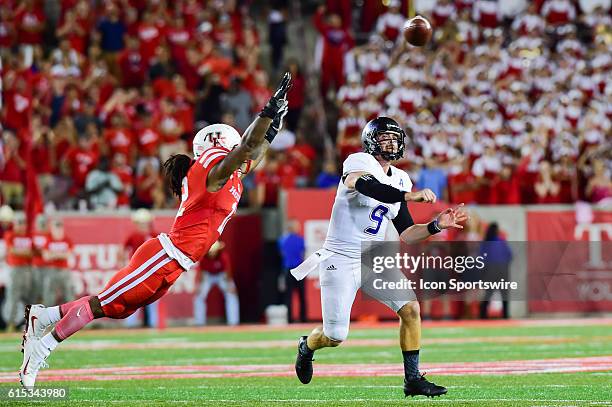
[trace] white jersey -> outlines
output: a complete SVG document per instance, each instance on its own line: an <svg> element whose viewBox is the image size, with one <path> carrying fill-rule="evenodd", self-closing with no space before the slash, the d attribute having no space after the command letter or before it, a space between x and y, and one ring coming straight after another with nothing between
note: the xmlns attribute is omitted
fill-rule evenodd
<svg viewBox="0 0 612 407"><path fill-rule="evenodd" d="M397 217L400 207L400 203L383 203L346 187L343 182L340 182L335 199L326 240L323 247L332 252L355 258L360 258L362 241L384 241L389 221ZM412 183L407 173L390 165L390 175L384 173L383 169L376 159L371 155L366 153L353 153L343 162L343 176L356 172L366 172L372 175L380 182L394 187L402 191L411 192L412 188Z"/></svg>

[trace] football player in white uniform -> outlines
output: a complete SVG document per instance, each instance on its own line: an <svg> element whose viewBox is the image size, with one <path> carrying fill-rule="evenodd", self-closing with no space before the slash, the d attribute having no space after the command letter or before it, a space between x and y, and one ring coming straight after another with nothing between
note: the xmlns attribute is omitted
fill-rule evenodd
<svg viewBox="0 0 612 407"><path fill-rule="evenodd" d="M388 223L393 222L402 242L413 243L424 240L445 228L462 228L460 224L468 218L460 207L447 209L428 224L414 224L407 207L407 201L434 203L436 195L429 189L411 193L412 183L407 174L389 163L403 157L405 133L395 120L387 117L378 117L368 123L362 132L363 152L350 155L343 164L343 175L337 191L327 236L323 247L291 272L297 279L301 279L318 266L320 281L323 325L316 328L307 336L300 337L295 368L299 380L305 384L310 383L313 372L312 364L314 351L321 348L339 346L348 336L351 308L358 290L361 286L361 245L363 241L384 241ZM419 371L418 365L421 333L420 308L413 292L408 292L405 298L387 299L377 298L400 316L400 344L403 355L405 372L404 395L438 396L447 393L447 389L428 381Z"/></svg>

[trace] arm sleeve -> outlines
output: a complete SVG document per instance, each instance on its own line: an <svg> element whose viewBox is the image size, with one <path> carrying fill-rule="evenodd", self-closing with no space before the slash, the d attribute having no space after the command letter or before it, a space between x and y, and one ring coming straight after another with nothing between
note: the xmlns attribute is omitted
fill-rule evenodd
<svg viewBox="0 0 612 407"><path fill-rule="evenodd" d="M364 195L384 203L391 203L404 202L405 193L394 187L381 183L373 176L369 174L364 174L355 182L355 189Z"/></svg>
<svg viewBox="0 0 612 407"><path fill-rule="evenodd" d="M414 224L413 219L408 209L406 201L401 203L400 208L396 217L392 221L399 235L401 235L401 233Z"/></svg>

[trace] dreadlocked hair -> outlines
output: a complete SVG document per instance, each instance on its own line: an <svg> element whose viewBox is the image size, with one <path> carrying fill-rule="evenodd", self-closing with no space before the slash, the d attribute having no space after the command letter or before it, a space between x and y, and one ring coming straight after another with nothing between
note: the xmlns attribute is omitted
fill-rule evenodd
<svg viewBox="0 0 612 407"><path fill-rule="evenodd" d="M176 154L171 156L163 163L163 168L166 181L170 186L172 193L181 198L182 192L181 190L182 186L182 182L193 162L193 160L188 156L184 154Z"/></svg>

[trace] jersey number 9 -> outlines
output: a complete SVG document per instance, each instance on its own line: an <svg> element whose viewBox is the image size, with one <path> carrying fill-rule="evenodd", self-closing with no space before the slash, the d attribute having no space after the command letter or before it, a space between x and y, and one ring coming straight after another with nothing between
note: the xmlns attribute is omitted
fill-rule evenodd
<svg viewBox="0 0 612 407"><path fill-rule="evenodd" d="M373 209L370 214L370 218L375 224L365 229L365 233L376 235L379 231L385 215L386 215L389 209L387 206L379 205Z"/></svg>

